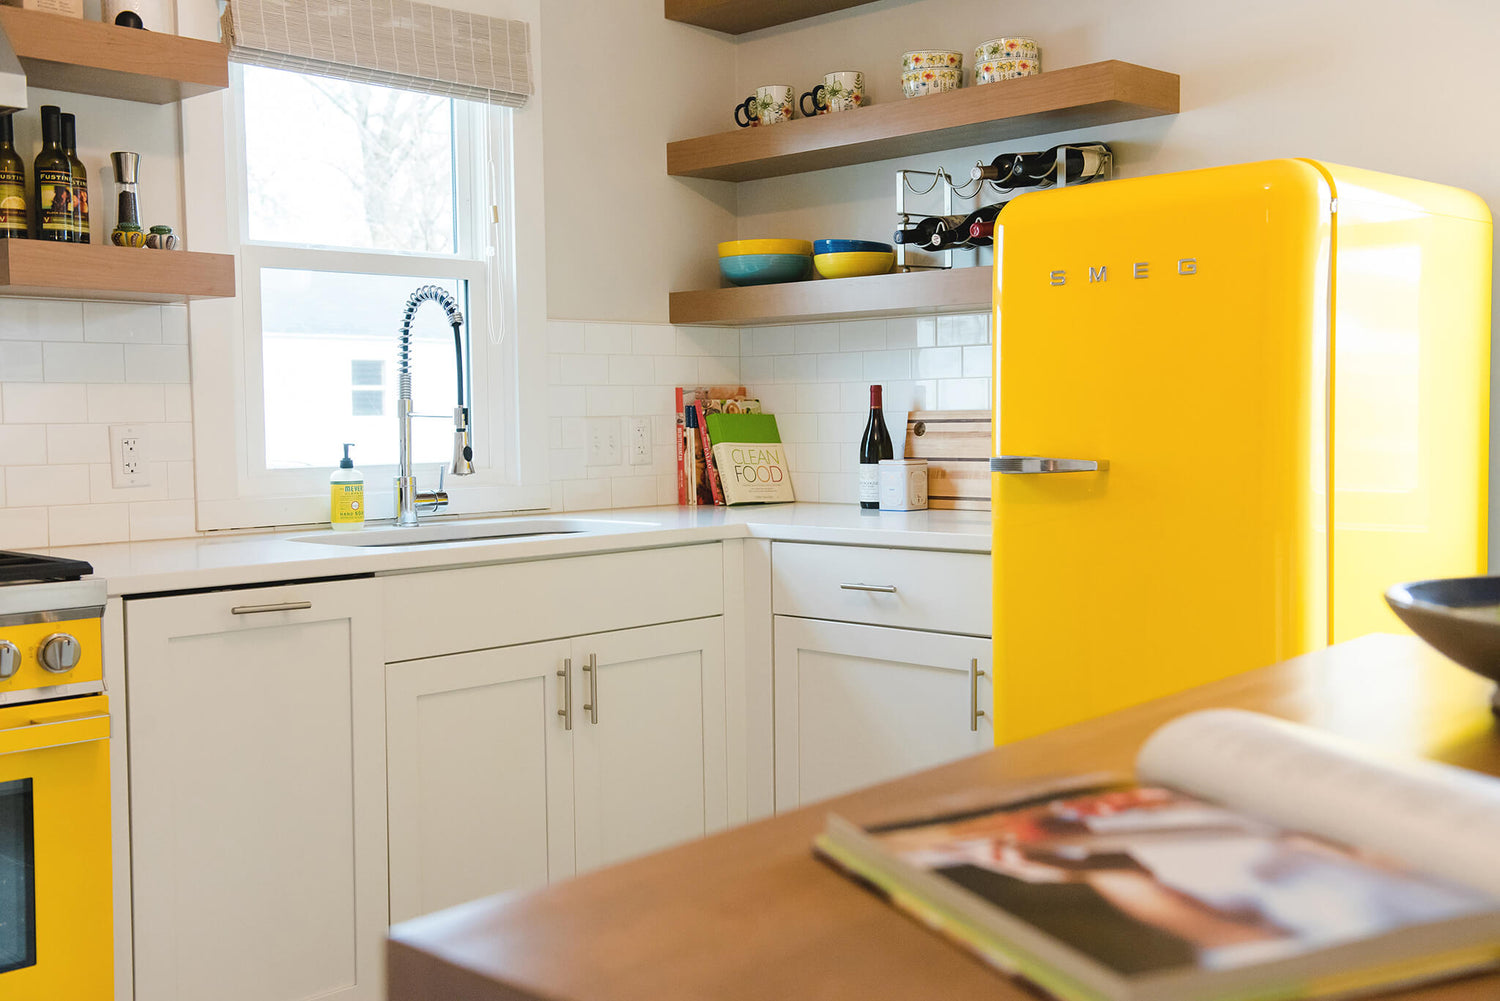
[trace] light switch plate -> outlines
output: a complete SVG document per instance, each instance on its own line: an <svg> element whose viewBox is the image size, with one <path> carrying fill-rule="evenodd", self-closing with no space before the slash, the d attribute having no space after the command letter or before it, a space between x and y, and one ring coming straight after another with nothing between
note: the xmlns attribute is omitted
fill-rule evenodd
<svg viewBox="0 0 1500 1001"><path fill-rule="evenodd" d="M145 445L144 428L130 425L112 425L109 430L112 479L112 484L116 489L149 486L149 466Z"/></svg>
<svg viewBox="0 0 1500 1001"><path fill-rule="evenodd" d="M587 444L587 466L615 466L621 463L620 418L591 418L586 421L585 428Z"/></svg>

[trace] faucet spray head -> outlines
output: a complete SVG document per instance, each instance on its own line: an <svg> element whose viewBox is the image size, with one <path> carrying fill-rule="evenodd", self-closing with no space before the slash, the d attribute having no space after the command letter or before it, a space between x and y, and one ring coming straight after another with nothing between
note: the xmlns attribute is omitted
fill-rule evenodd
<svg viewBox="0 0 1500 1001"><path fill-rule="evenodd" d="M455 426L453 459L450 470L453 475L460 476L473 474L475 470L473 463L473 453L469 422L469 411L467 407L459 406L454 411Z"/></svg>

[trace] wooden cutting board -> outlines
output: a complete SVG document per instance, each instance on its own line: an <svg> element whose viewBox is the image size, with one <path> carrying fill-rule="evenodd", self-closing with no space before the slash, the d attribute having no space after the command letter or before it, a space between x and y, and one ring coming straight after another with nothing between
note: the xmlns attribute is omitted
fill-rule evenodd
<svg viewBox="0 0 1500 1001"><path fill-rule="evenodd" d="M905 457L927 459L929 464L928 496L930 509L985 510L991 509L991 481L988 462L991 454L992 418L990 411L913 411L908 414L905 448Z"/></svg>

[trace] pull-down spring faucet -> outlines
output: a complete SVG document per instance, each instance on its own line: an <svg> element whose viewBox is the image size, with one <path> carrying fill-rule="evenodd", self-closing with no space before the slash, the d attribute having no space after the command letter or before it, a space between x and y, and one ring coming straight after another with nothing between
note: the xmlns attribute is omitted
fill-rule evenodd
<svg viewBox="0 0 1500 1001"><path fill-rule="evenodd" d="M410 361L412 321L423 301L435 301L442 307L453 330L457 378L457 403L453 415L455 426L453 459L449 471L457 477L474 473L470 420L470 408L466 400L466 388L469 384L469 357L464 350L462 330L463 316L454 298L441 288L429 284L418 289L407 299L400 335L398 416L399 438L399 470L395 481L398 527L415 527L418 523L418 509L424 505L427 513L436 513L446 508L448 497L442 486L441 469L439 488L432 492L419 492L413 468L411 422L413 415Z"/></svg>

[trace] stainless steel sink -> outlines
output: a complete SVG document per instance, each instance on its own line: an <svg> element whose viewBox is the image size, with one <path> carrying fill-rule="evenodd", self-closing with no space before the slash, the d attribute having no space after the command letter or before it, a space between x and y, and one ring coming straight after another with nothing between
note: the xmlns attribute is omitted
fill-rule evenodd
<svg viewBox="0 0 1500 1001"><path fill-rule="evenodd" d="M495 542L586 534L606 534L647 530L657 527L650 523L571 518L541 517L496 519L424 524L416 527L379 526L356 531L325 531L289 538L294 542L351 547L408 547L486 541Z"/></svg>

